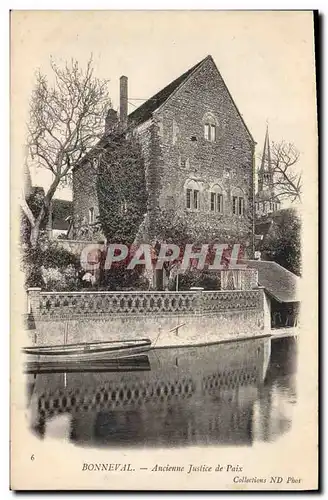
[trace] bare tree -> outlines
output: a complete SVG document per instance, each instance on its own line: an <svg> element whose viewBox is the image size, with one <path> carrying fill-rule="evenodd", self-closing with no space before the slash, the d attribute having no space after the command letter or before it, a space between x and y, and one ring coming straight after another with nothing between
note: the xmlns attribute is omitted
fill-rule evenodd
<svg viewBox="0 0 328 500"><path fill-rule="evenodd" d="M36 83L30 102L30 117L28 127L29 136L28 143L31 158L36 161L39 167L48 171L52 174L52 182L44 198L40 211L36 216L22 202L22 208L31 225L30 243L33 248L37 245L41 224L45 219L49 210L50 203L58 187L66 182L72 171L86 153L96 144L97 140L103 135L105 116L110 104L107 88L107 81L96 78L93 74L92 58L90 58L85 69L81 69L77 61L73 60L61 68L51 59L53 82L49 83L47 77L39 72L36 76Z"/></svg>
<svg viewBox="0 0 328 500"><path fill-rule="evenodd" d="M286 143L284 140L278 143L272 142L271 147L271 165L273 172L273 187L276 194L280 199L288 199L292 202L301 199L302 178L301 173L294 170L294 167L298 161L300 156L299 152L292 143Z"/></svg>

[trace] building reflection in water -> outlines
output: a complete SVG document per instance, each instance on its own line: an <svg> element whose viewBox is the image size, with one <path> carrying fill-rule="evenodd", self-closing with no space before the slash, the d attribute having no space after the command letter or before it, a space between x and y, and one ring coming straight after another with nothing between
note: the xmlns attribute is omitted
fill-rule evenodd
<svg viewBox="0 0 328 500"><path fill-rule="evenodd" d="M36 376L30 403L31 427L42 438L54 437L87 446L147 446L168 447L194 445L250 445L255 441L274 441L291 427L291 408L296 403L295 380L295 340L271 343L269 338L251 340L193 348L163 349L149 352L151 370L143 372L99 373L56 373Z"/></svg>

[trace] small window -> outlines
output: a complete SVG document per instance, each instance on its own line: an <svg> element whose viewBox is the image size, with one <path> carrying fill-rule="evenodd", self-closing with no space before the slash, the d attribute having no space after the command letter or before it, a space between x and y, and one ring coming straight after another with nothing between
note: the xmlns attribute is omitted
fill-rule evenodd
<svg viewBox="0 0 328 500"><path fill-rule="evenodd" d="M200 191L199 186L196 181L190 180L186 183L185 187L186 199L186 208L192 210L199 210L200 208Z"/></svg>
<svg viewBox="0 0 328 500"><path fill-rule="evenodd" d="M186 168L187 166L187 158L183 157L181 157L180 164L181 168Z"/></svg>
<svg viewBox="0 0 328 500"><path fill-rule="evenodd" d="M191 207L191 197L192 189L187 189L186 192L186 206L189 210Z"/></svg>
<svg viewBox="0 0 328 500"><path fill-rule="evenodd" d="M210 140L210 126L209 124L205 124L204 127L204 137L206 140Z"/></svg>
<svg viewBox="0 0 328 500"><path fill-rule="evenodd" d="M265 183L269 183L270 179L270 174L269 172L265 172L264 175L264 179Z"/></svg>
<svg viewBox="0 0 328 500"><path fill-rule="evenodd" d="M204 137L207 141L214 142L216 141L216 126L212 124L205 124L204 127Z"/></svg>
<svg viewBox="0 0 328 500"><path fill-rule="evenodd" d="M223 195L221 194L217 194L217 212L219 213L223 213Z"/></svg>
<svg viewBox="0 0 328 500"><path fill-rule="evenodd" d="M244 199L242 196L233 196L233 200L232 198L233 204L233 214L236 215L240 215L240 216L244 215L245 208Z"/></svg>
<svg viewBox="0 0 328 500"><path fill-rule="evenodd" d="M94 207L90 207L92 208L89 208L88 215L89 224L93 224L94 223L95 215L94 211Z"/></svg>
<svg viewBox="0 0 328 500"><path fill-rule="evenodd" d="M193 208L198 210L199 208L199 192L198 190L194 190L193 193L193 199L194 203Z"/></svg>
<svg viewBox="0 0 328 500"><path fill-rule="evenodd" d="M235 196L233 198L233 214L237 215L238 213L238 198L239 197Z"/></svg>
<svg viewBox="0 0 328 500"><path fill-rule="evenodd" d="M206 114L203 119L204 131L204 139L210 142L215 142L217 138L217 121L215 117L212 113L206 113Z"/></svg>
<svg viewBox="0 0 328 500"><path fill-rule="evenodd" d="M223 213L223 196L221 193L211 192L210 195L210 208L211 212L222 213Z"/></svg>
<svg viewBox="0 0 328 500"><path fill-rule="evenodd" d="M238 210L239 208L238 212L238 215L244 215L244 199L241 197L239 197L238 202L239 203Z"/></svg>
<svg viewBox="0 0 328 500"><path fill-rule="evenodd" d="M212 193L212 192L210 193L211 197L210 204L211 202L211 207L210 207L212 212L215 212L215 203L216 193Z"/></svg>
<svg viewBox="0 0 328 500"><path fill-rule="evenodd" d="M211 125L210 128L210 139L213 143L216 139L216 127L215 125Z"/></svg>

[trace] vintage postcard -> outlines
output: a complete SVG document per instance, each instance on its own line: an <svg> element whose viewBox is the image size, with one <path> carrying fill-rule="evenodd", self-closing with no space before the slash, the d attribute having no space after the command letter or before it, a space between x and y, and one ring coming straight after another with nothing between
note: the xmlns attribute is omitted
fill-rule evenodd
<svg viewBox="0 0 328 500"><path fill-rule="evenodd" d="M315 50L315 14L311 11L11 11L11 37L11 490L316 490L318 486L318 280L317 272L318 192L318 140Z"/></svg>

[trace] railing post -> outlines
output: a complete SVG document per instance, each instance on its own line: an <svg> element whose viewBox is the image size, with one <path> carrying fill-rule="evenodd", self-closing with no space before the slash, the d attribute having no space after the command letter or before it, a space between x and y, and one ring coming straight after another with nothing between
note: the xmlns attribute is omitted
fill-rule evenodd
<svg viewBox="0 0 328 500"><path fill-rule="evenodd" d="M203 294L204 288L200 287L191 287L190 290L196 293L195 294L194 309L194 314L197 315L201 315L203 312Z"/></svg>
<svg viewBox="0 0 328 500"><path fill-rule="evenodd" d="M27 292L28 302L28 314L33 314L34 318L39 316L40 310L40 298L41 288L37 287L32 287L34 288L28 288Z"/></svg>
<svg viewBox="0 0 328 500"><path fill-rule="evenodd" d="M258 288L258 270L254 268L251 277L251 289Z"/></svg>

